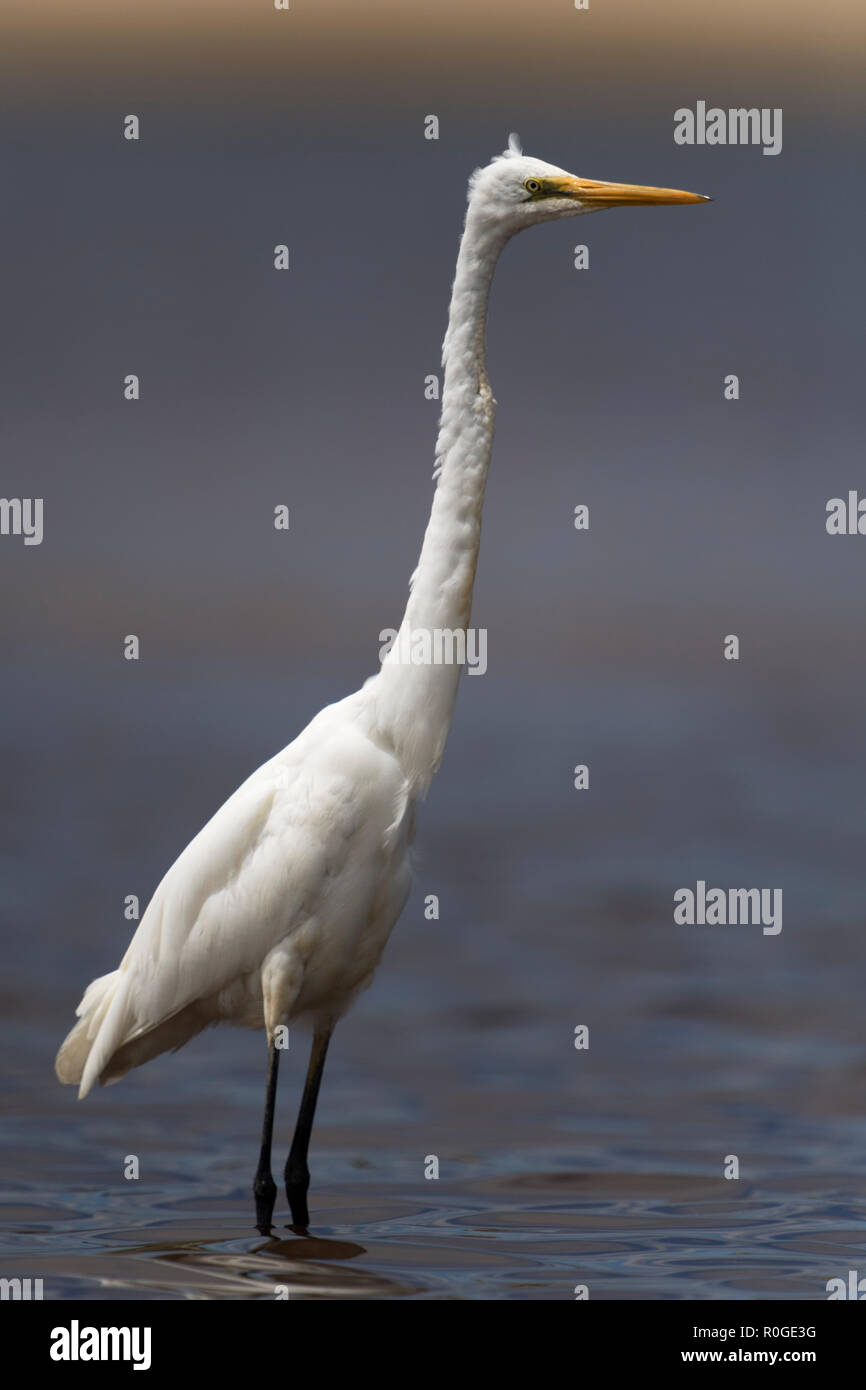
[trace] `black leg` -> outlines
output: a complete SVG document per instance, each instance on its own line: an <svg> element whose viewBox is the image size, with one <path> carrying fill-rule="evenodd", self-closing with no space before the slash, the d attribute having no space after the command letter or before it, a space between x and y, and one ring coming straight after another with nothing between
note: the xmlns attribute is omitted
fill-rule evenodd
<svg viewBox="0 0 866 1390"><path fill-rule="evenodd" d="M262 1234L266 1236L270 1232L277 1190L271 1171L271 1150L280 1053L272 1039L269 1049L269 1060L260 1158L254 1181L254 1192L256 1208L256 1224Z"/></svg>
<svg viewBox="0 0 866 1390"><path fill-rule="evenodd" d="M331 1033L331 1028L314 1034L307 1075L296 1127L285 1170L286 1191L291 1210L293 1226L306 1229L309 1223L307 1196L310 1179L307 1157L318 1094Z"/></svg>

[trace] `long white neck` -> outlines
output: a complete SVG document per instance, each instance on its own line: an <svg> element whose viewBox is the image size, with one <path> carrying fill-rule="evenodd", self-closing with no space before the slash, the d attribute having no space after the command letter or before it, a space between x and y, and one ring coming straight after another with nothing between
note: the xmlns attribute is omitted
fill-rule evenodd
<svg viewBox="0 0 866 1390"><path fill-rule="evenodd" d="M390 741L415 791L422 795L439 765L453 714L460 669L453 661L411 662L411 654L436 653L436 633L440 634L439 654L449 655L449 633L465 633L469 624L480 537L482 507L493 442L495 406L485 370L485 328L489 291L496 263L508 236L483 221L470 204L459 252L442 357L444 374L440 427L436 449L436 488L418 565L410 582L410 595L396 642L375 677L377 722Z"/></svg>

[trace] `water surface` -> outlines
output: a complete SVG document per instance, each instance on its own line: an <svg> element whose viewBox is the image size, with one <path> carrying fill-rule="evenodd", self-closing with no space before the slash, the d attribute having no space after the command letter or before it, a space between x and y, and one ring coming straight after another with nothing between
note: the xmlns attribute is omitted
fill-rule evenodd
<svg viewBox="0 0 866 1390"><path fill-rule="evenodd" d="M282 1192L270 1240L254 1231L251 1195L264 1084L264 1040L236 1029L214 1030L81 1103L53 1080L52 1059L86 981L116 964L130 930L121 913L126 892L149 893L162 871L223 796L333 692L328 674L289 695L266 680L253 685L186 673L172 684L143 674L118 697L119 676L64 671L65 711L57 717L50 671L34 660L13 682L3 756L23 771L6 809L13 833L4 875L12 959L5 980L2 1275L43 1278L46 1299L272 1298L278 1286L298 1298L570 1300L577 1284L603 1299L823 1299L827 1279L866 1266L866 1066L863 1053L860 740L854 713L834 709L831 736L817 738L827 701L814 710L807 695L723 697L711 688L626 690L620 682L581 692L580 712L564 686L545 690L545 721L527 720L522 680L464 680L453 738L420 825L418 883L374 984L334 1035L311 1153L311 1233L292 1234ZM698 878L725 885L783 887L784 929L676 927L671 895ZM307 1038L295 1029L282 1071L275 1154L284 1162L306 1060ZM571 790L576 747L593 766L590 792ZM575 1025L590 1027L590 1049L574 1050ZM424 898L439 895L439 920L424 918ZM726 1155L738 1156L740 1180L724 1179ZM128 1154L141 1164L137 1182L122 1176ZM439 1158L439 1180L424 1179L428 1156Z"/></svg>

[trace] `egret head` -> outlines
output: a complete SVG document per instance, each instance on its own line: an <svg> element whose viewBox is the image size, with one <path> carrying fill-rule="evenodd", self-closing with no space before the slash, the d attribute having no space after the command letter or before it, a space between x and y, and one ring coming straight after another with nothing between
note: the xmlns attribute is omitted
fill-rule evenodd
<svg viewBox="0 0 866 1390"><path fill-rule="evenodd" d="M470 210L486 222L498 224L510 235L536 223L558 219L618 206L643 206L665 204L699 203L710 200L703 195L673 189L608 182L577 177L562 169L522 153L517 136L512 134L506 151L473 174L469 187Z"/></svg>

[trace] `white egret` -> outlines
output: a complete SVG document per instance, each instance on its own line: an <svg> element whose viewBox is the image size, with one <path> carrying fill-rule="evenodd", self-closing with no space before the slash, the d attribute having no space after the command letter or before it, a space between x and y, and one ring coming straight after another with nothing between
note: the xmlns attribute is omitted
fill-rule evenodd
<svg viewBox="0 0 866 1390"><path fill-rule="evenodd" d="M269 1231L277 1192L271 1173L271 1146L279 1060L276 1029L302 1018L313 1026L312 1050L297 1125L284 1173L294 1227L307 1227L308 1147L328 1043L336 1022L371 979L409 893L416 808L440 763L457 693L459 666L452 662L414 664L404 659L414 633L464 632L469 622L485 487L491 455L495 405L485 369L485 324L489 291L497 259L510 237L528 226L615 206L706 202L702 196L676 190L588 180L522 153L513 135L506 152L472 175L443 351L444 380L432 509L398 639L375 674L359 691L321 711L295 740L250 776L186 847L157 887L118 969L90 983L77 1010L79 1020L59 1050L55 1068L62 1083L78 1083L80 1098L169 1049L176 1049L212 1023L225 1022L266 1030L269 1052L262 1144L254 1188L258 1228Z"/></svg>

